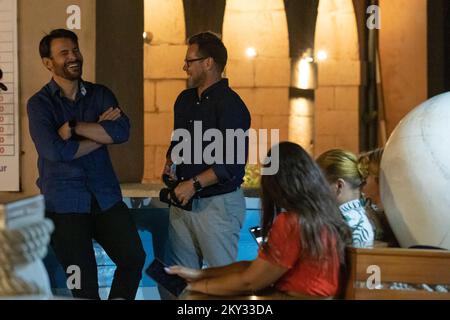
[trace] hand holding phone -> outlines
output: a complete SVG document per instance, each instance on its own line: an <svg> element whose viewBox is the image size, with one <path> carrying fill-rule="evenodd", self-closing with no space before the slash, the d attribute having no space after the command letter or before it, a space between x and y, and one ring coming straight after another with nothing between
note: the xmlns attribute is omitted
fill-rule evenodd
<svg viewBox="0 0 450 320"><path fill-rule="evenodd" d="M262 232L262 228L258 226L253 227L249 228L250 233L251 233L254 239L260 247L261 243L262 245L263 239Z"/></svg>
<svg viewBox="0 0 450 320"><path fill-rule="evenodd" d="M165 270L168 266L166 266L163 262L156 258L147 269L146 273L159 284L172 294L177 297L181 294L186 287L187 283L184 279L177 275L173 275L167 274Z"/></svg>

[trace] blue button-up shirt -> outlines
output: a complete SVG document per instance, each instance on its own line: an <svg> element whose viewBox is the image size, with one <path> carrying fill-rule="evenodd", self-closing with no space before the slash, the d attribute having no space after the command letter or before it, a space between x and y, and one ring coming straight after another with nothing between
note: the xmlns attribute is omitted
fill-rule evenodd
<svg viewBox="0 0 450 320"><path fill-rule="evenodd" d="M47 211L59 213L89 213L91 208L91 202L93 195L102 210L107 210L122 199L119 182L114 172L107 148L103 146L87 155L74 159L79 147L79 141L72 139L65 141L58 135L58 130L65 122L75 119L79 122L97 122L101 114L111 107L118 107L118 103L113 93L107 88L101 85L80 81L80 87L74 102L63 96L61 89L53 79L28 101L27 107L30 133L38 153L38 162L39 176L37 184L45 198ZM111 137L115 144L123 143L128 141L130 126L128 117L123 113L121 117L115 121L103 121L99 123Z"/></svg>

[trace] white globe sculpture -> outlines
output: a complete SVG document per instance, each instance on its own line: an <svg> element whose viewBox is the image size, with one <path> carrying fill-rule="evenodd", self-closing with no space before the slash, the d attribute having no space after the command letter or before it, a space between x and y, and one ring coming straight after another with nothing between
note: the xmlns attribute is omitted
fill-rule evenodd
<svg viewBox="0 0 450 320"><path fill-rule="evenodd" d="M380 185L381 198L391 227L402 248L417 245L424 245L440 247L450 250L450 92L437 96L421 104L407 115L398 125L387 142L381 163Z"/></svg>

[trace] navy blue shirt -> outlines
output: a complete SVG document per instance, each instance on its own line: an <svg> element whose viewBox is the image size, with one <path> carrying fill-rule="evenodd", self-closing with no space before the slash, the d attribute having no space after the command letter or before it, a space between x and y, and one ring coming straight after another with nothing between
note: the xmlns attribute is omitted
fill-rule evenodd
<svg viewBox="0 0 450 320"><path fill-rule="evenodd" d="M113 169L107 147L103 146L87 155L74 159L79 147L79 141L72 139L65 141L58 135L58 130L65 122L75 119L79 122L97 122L100 115L110 107L118 107L118 103L113 93L107 88L101 85L80 81L80 87L74 102L63 96L61 89L53 79L28 101L27 109L29 121L29 129L38 153L38 161L39 177L36 183L44 196L47 211L58 213L89 213L91 208L91 201L94 196L103 212L122 200L122 196L119 183ZM115 144L126 142L129 137L130 126L128 117L123 112L121 117L114 121L103 121L99 123L111 137Z"/></svg>
<svg viewBox="0 0 450 320"><path fill-rule="evenodd" d="M176 100L174 108L174 129L184 129L188 131L192 139L190 143L191 149L190 165L187 158L183 157L185 163L178 164L176 168L176 174L179 180L188 180L208 169L212 168L220 183L205 188L195 196L200 197L207 197L234 191L242 184L245 173L245 162L248 156L248 139L245 139L244 150L245 155L238 155L238 140L234 140L234 150L226 149L226 129L242 129L245 133L250 127L250 114L246 106L236 92L229 87L227 79L223 79L205 90L199 98L196 88L188 89L182 92ZM201 136L209 129L216 129L220 131L223 137L223 161L206 164L202 156L201 163L194 163L195 155L199 156L194 147L195 129L195 122L200 122L202 127ZM202 141L199 149L203 153L214 140L210 141ZM172 141L167 154L170 158L172 149L182 140ZM227 154L232 150L234 151L234 155L232 163L227 163ZM244 163L239 164L239 157L245 156Z"/></svg>

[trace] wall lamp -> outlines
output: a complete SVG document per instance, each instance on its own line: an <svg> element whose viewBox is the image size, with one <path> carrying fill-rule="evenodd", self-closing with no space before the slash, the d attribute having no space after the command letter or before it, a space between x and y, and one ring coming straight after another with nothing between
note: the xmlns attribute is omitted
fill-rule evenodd
<svg viewBox="0 0 450 320"><path fill-rule="evenodd" d="M309 49L304 52L302 56L294 60L293 59L291 74L291 87L304 90L313 90L317 88L317 75L318 73L317 64L314 60L312 52L312 49Z"/></svg>
<svg viewBox="0 0 450 320"><path fill-rule="evenodd" d="M151 32L146 31L144 32L143 33L143 40L145 44L150 44L152 42L153 38L153 33Z"/></svg>

